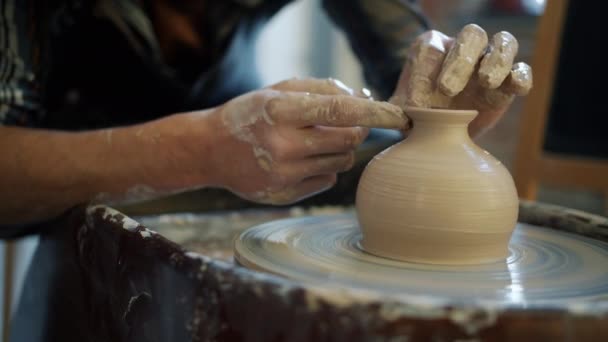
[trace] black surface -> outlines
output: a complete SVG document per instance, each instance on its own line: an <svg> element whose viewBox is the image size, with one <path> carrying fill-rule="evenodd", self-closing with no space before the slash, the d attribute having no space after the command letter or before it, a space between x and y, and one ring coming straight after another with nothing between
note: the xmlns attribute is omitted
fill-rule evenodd
<svg viewBox="0 0 608 342"><path fill-rule="evenodd" d="M605 106L608 95L608 88L604 85L608 77L608 68L605 54L602 52L608 44L608 37L601 27L606 17L602 2L592 1L569 1L569 6L566 16L566 21L562 39L562 45L557 69L556 80L546 133L545 150L550 152L600 158L608 158L608 111Z"/></svg>

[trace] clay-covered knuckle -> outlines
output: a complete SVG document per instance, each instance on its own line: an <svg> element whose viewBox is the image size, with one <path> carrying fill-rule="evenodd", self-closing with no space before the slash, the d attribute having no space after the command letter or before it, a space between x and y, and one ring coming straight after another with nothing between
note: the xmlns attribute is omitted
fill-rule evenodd
<svg viewBox="0 0 608 342"><path fill-rule="evenodd" d="M432 91L432 86L433 82L427 77L417 77L417 75L413 75L411 79L411 85L407 88L406 95L404 98L404 102L405 106L426 107L430 107L432 103L430 103Z"/></svg>
<svg viewBox="0 0 608 342"><path fill-rule="evenodd" d="M426 107L430 106L430 99L433 89L435 83L428 74L425 74L418 71L414 71L411 75L408 85L406 89L404 101L405 105L409 106Z"/></svg>
<svg viewBox="0 0 608 342"><path fill-rule="evenodd" d="M425 45L418 50L416 55L409 65L410 70L410 77L407 83L405 93L405 105L423 107L429 107L432 94L435 88L437 78L440 73L443 62L446 54L445 51L433 46Z"/></svg>
<svg viewBox="0 0 608 342"><path fill-rule="evenodd" d="M488 47L488 51L483 57L481 61L478 73L478 77L480 85L489 89L494 89L499 87L507 77L512 68L514 59L517 54L519 46L515 37L507 31L501 31L494 35Z"/></svg>
<svg viewBox="0 0 608 342"><path fill-rule="evenodd" d="M269 145L269 152L272 159L275 163L290 160L293 155L293 150L290 145L283 142L281 144L280 139L273 138L271 143Z"/></svg>
<svg viewBox="0 0 608 342"><path fill-rule="evenodd" d="M289 97L284 94L278 94L278 95L271 97L266 96L260 99L264 101L263 109L268 117L275 122L281 122L285 120L289 114L290 105L289 104Z"/></svg>
<svg viewBox="0 0 608 342"><path fill-rule="evenodd" d="M424 35L419 36L408 53L408 60L405 62L415 71L431 63L435 69L435 64L443 62L444 58L447 53L446 49L446 45L451 38L440 32L434 30L432 31L427 31Z"/></svg>
<svg viewBox="0 0 608 342"><path fill-rule="evenodd" d="M424 43L418 46L414 51L414 55L411 61L412 71L413 73L432 74L434 70L439 70L439 66L442 64L447 53L445 50L444 46L440 45Z"/></svg>
<svg viewBox="0 0 608 342"><path fill-rule="evenodd" d="M469 24L461 30L444 60L442 69L438 78L438 87L441 92L448 96L454 96L461 92L469 81L479 60L487 46L488 42L488 38L486 33L480 26L473 24Z"/></svg>

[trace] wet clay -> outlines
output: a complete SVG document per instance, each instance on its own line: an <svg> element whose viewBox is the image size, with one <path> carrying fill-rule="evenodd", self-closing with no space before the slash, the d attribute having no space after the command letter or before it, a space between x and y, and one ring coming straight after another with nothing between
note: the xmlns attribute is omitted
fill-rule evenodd
<svg viewBox="0 0 608 342"><path fill-rule="evenodd" d="M487 152L478 147L468 136L467 125L478 112L407 107L406 111L414 122L414 127L408 138L377 155L367 166L360 180L356 198L357 213L363 235L362 246L369 253L398 260L436 264L476 264L504 260L508 255L508 244L517 219L518 199L513 180L505 167Z"/></svg>

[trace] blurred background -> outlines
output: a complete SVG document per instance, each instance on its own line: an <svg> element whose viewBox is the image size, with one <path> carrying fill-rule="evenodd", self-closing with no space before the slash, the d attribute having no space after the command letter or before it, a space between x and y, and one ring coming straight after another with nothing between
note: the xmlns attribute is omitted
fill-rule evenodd
<svg viewBox="0 0 608 342"><path fill-rule="evenodd" d="M297 1L287 7L269 23L261 35L257 50L259 69L266 85L294 76L334 77L354 88L365 86L359 64L342 33L334 28L323 12L318 1ZM539 16L544 12L545 0L467 0L457 1L423 0L419 2L434 28L447 34L453 36L466 24L475 23L484 28L490 36L499 31L505 30L511 32L518 40L520 45L518 59L531 64ZM524 100L517 98L511 109L497 126L478 140L478 144L504 163L513 172L515 158L521 125L521 117ZM536 199L546 202L556 204L600 214L608 214L608 203L603 189L588 189L541 185Z"/></svg>
<svg viewBox="0 0 608 342"><path fill-rule="evenodd" d="M343 35L332 26L317 0L299 0L289 5L270 21L261 34L256 50L258 67L265 85L296 76L334 77L354 88L365 87L359 63L352 53ZM545 0L476 0L456 1L422 0L421 6L435 28L449 35L455 35L464 24L477 23L491 35L501 30L508 30L516 36L520 44L518 59L531 64L536 42L542 41L544 37L536 37L539 19L545 8ZM525 100L518 99L497 127L478 140L478 144L504 163L513 173L524 116ZM21 283L37 242L36 236L10 244L10 251L6 251L6 243L0 243L0 255L12 255L0 262L1 274L12 274L8 282L1 282L4 308L0 322L5 324L18 296ZM537 200L604 215L608 213L607 194L606 189L587 187L550 185L541 184L538 189ZM125 209L127 213L133 215L157 211L184 211L204 209L201 203L209 199L208 194L193 193L183 195L169 200L165 199ZM350 188L357 184L350 182ZM551 0L557 3L563 0Z"/></svg>

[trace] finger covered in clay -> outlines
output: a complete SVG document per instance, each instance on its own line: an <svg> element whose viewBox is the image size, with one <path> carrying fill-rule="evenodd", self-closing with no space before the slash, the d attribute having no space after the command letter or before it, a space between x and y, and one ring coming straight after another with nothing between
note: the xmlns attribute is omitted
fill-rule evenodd
<svg viewBox="0 0 608 342"><path fill-rule="evenodd" d="M315 125L321 125L337 127L351 127L356 126L399 129L406 127L409 120L401 108L387 102L374 101L358 97L341 95L327 95L292 93L287 93L276 97L267 102L265 108L268 115L274 122L285 123L299 127L305 127Z"/></svg>
<svg viewBox="0 0 608 342"><path fill-rule="evenodd" d="M486 48L488 43L488 38L486 33L480 26L473 24L469 24L462 29L457 36L444 61L438 80L438 87L441 92L448 96L455 96L463 90L469 81L479 60Z"/></svg>
<svg viewBox="0 0 608 342"><path fill-rule="evenodd" d="M531 89L533 84L533 79L532 68L527 64L523 62L519 62L514 64L511 69L507 78L502 86L503 92L515 95L522 96L527 95Z"/></svg>
<svg viewBox="0 0 608 342"><path fill-rule="evenodd" d="M478 73L478 79L481 86L490 89L498 88L509 75L512 69L514 59L517 54L519 46L516 38L508 32L502 31L494 35L488 47L488 50L481 61Z"/></svg>
<svg viewBox="0 0 608 342"><path fill-rule="evenodd" d="M435 82L441 70L442 64L446 55L446 44L452 39L438 31L429 31L419 37L414 46L409 60L404 71L407 75L401 75L409 80L409 84L405 87L405 101L404 105L423 107L429 107L433 105L432 98L435 91Z"/></svg>

